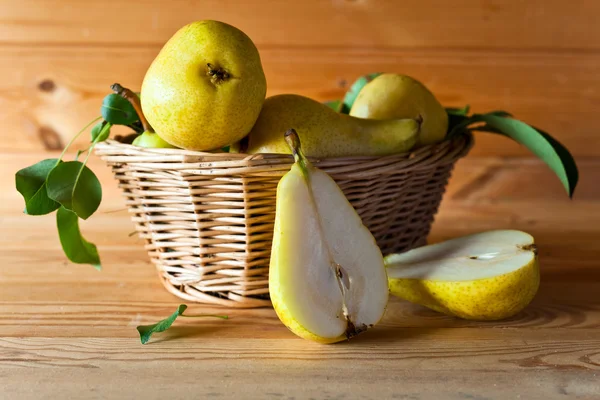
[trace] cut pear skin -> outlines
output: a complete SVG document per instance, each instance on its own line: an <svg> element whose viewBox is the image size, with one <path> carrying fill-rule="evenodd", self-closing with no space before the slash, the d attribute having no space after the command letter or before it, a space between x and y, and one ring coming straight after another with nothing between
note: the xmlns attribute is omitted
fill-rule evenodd
<svg viewBox="0 0 600 400"><path fill-rule="evenodd" d="M524 232L512 230L498 230L463 237L415 249L402 254L392 254L385 258L390 292L396 296L446 314L472 320L497 320L510 317L521 311L531 302L538 290L540 277L536 246L533 237Z"/></svg>
<svg viewBox="0 0 600 400"><path fill-rule="evenodd" d="M303 338L323 343L332 343L351 338L376 324L383 316L388 298L387 278L382 256L374 238L332 178L309 163L301 153L298 136L293 131L286 133L288 142L293 143L296 162L288 173L283 176L278 185L275 223L269 275L269 289L274 308L281 321L294 333Z"/></svg>

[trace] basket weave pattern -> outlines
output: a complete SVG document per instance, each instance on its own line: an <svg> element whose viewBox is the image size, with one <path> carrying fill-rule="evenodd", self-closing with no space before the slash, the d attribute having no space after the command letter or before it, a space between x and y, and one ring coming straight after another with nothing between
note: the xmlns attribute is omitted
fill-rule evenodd
<svg viewBox="0 0 600 400"><path fill-rule="evenodd" d="M173 149L146 149L111 141L98 144L96 151L111 167L123 193L140 237L146 241L146 248L165 286L169 291L186 300L236 307L253 307L268 306L268 271L275 212L276 188L279 180L289 169L293 162L292 156L271 154L250 155L222 153L205 153ZM425 147L409 153L383 157L360 157L313 160L315 165L332 176L374 236L383 254L405 251L424 244L455 162L467 153L472 145L472 135L465 134L435 145Z"/></svg>

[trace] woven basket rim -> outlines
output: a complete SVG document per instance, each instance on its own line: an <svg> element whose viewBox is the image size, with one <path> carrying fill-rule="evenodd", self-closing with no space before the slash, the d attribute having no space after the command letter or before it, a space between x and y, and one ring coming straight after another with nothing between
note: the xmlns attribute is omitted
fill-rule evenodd
<svg viewBox="0 0 600 400"><path fill-rule="evenodd" d="M111 139L96 144L95 152L102 157L118 154L126 156L135 156L156 159L160 157L166 162L180 162L193 163L202 160L209 159L213 162L240 161L253 163L257 162L263 164L294 163L292 154L274 153L259 153L255 154L220 152L208 152L182 149L156 148L145 148ZM326 165L330 163L335 164L356 162L357 163L374 161L378 160L391 162L416 158L423 158L427 155L436 153L450 147L459 147L464 148L456 158L462 157L473 146L473 137L470 131L466 130L461 133L437 143L424 146L405 152L382 156L366 156L332 157L327 158L307 157L312 162Z"/></svg>

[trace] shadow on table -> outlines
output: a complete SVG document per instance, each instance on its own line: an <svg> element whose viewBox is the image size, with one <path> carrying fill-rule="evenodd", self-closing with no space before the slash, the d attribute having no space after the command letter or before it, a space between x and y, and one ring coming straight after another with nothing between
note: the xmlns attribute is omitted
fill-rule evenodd
<svg viewBox="0 0 600 400"><path fill-rule="evenodd" d="M383 321L368 333L352 339L353 342L369 344L373 343L410 341L420 337L425 338L439 334L441 330L458 329L511 329L565 328L599 328L597 319L592 316L600 314L600 298L598 290L598 284L557 293L552 287L543 287L531 304L522 311L512 317L496 321L471 321L441 314L418 305L397 301L385 316Z"/></svg>
<svg viewBox="0 0 600 400"><path fill-rule="evenodd" d="M208 338L223 337L222 333L227 332L228 328L226 325L220 326L211 325L205 326L199 325L177 326L173 326L164 332L156 334L151 338L148 344L152 343L157 344L162 342L173 341L184 338L189 339L197 337Z"/></svg>
<svg viewBox="0 0 600 400"><path fill-rule="evenodd" d="M340 342L341 344L346 343L350 345L359 344L367 345L376 344L380 345L387 343L401 343L404 341L410 341L416 339L429 337L434 333L439 331L439 328L429 327L409 328L405 327L383 326L377 326L365 334L363 334L351 339L351 341Z"/></svg>

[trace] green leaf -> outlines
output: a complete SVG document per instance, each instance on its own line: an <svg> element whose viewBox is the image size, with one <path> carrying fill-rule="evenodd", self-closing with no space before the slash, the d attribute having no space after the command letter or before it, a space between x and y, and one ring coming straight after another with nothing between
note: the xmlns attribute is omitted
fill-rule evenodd
<svg viewBox="0 0 600 400"><path fill-rule="evenodd" d="M47 185L48 196L53 200L58 202L67 209L74 211L81 219L86 219L94 213L100 204L102 196L101 184L96 176L84 163L78 161L62 162L48 174Z"/></svg>
<svg viewBox="0 0 600 400"><path fill-rule="evenodd" d="M334 100L323 103L337 112L340 112L343 104L341 100L337 99L339 100Z"/></svg>
<svg viewBox="0 0 600 400"><path fill-rule="evenodd" d="M154 333L162 332L169 329L178 316L189 317L212 317L224 319L228 318L227 316L215 315L197 315L191 316L183 315L183 312L187 309L187 305L181 304L173 314L155 324L142 326L138 326L137 329L140 335L140 339L142 344L146 344Z"/></svg>
<svg viewBox="0 0 600 400"><path fill-rule="evenodd" d="M464 131L466 127L471 122L467 122L469 119L468 115L470 108L469 104L461 108L445 108L448 115L448 129L446 137L452 137L458 133Z"/></svg>
<svg viewBox="0 0 600 400"><path fill-rule="evenodd" d="M450 115L463 116L467 116L470 110L470 105L466 105L462 108L446 108L446 112Z"/></svg>
<svg viewBox="0 0 600 400"><path fill-rule="evenodd" d="M78 149L74 158L75 161L79 161L78 160L81 155L82 154L86 152L87 151L89 150L86 149L79 149L79 151Z"/></svg>
<svg viewBox="0 0 600 400"><path fill-rule="evenodd" d="M45 159L33 165L18 171L15 176L15 182L17 191L22 195L25 201L25 212L30 215L44 215L54 211L59 208L60 204L52 199L48 197L46 181L48 175L59 162L59 159Z"/></svg>
<svg viewBox="0 0 600 400"><path fill-rule="evenodd" d="M114 125L129 125L139 120L139 117L130 102L122 97L115 93L113 93L106 96L103 101L101 109L102 118Z"/></svg>
<svg viewBox="0 0 600 400"><path fill-rule="evenodd" d="M475 115L468 117L456 115L449 115L450 118L449 123L449 130L447 136L448 138L452 138L456 135L461 133L468 129L471 125L482 122L480 115Z"/></svg>
<svg viewBox="0 0 600 400"><path fill-rule="evenodd" d="M140 339L142 344L146 344L154 333L158 332L162 332L170 328L174 321L187 309L187 305L181 304L173 314L157 323L152 325L138 326L137 329L140 335Z"/></svg>
<svg viewBox="0 0 600 400"><path fill-rule="evenodd" d="M495 110L497 111L493 111L483 114L486 115L493 115L501 117L514 117L509 112L501 110Z"/></svg>
<svg viewBox="0 0 600 400"><path fill-rule="evenodd" d="M483 122L480 118L481 114L476 114L472 116L468 116L471 107L467 105L462 108L445 108L449 118L449 125L447 137L452 137L457 134L463 132L467 127L476 123ZM496 111L492 111L483 115L494 115L502 117L512 117L512 115L505 111L500 110ZM477 128L478 131L486 131L496 133L502 133L486 125L486 128Z"/></svg>
<svg viewBox="0 0 600 400"><path fill-rule="evenodd" d="M104 120L99 122L92 128L91 132L92 142L96 143L104 141L109 137L110 133L110 129L112 125L110 122Z"/></svg>
<svg viewBox="0 0 600 400"><path fill-rule="evenodd" d="M569 196L572 197L578 181L578 170L574 159L567 149L559 142L547 133L530 126L523 122L515 119L498 116L498 113L494 114L489 114L473 115L478 119L486 123L485 127L491 128L496 132L500 132L526 147L549 166L556 174L565 188Z"/></svg>
<svg viewBox="0 0 600 400"><path fill-rule="evenodd" d="M340 109L340 113L348 114L358 95L364 86L368 83L373 80L377 77L383 73L377 72L379 73L372 73L362 76L355 81L345 95Z"/></svg>
<svg viewBox="0 0 600 400"><path fill-rule="evenodd" d="M132 124L127 125L128 127L132 129L136 132L141 134L142 133L144 132L144 129L140 121L137 121Z"/></svg>
<svg viewBox="0 0 600 400"><path fill-rule="evenodd" d="M79 227L78 218L75 213L61 206L57 212L57 226L60 240L64 253L70 261L80 264L91 264L98 270L102 269L97 249L95 245L85 240L82 236Z"/></svg>

